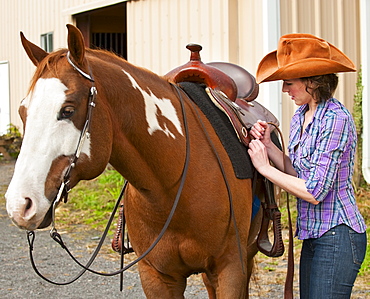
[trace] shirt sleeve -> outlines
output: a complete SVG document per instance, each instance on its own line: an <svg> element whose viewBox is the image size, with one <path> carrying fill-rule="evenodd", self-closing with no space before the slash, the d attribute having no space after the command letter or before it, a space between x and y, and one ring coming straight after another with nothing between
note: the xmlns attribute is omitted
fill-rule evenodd
<svg viewBox="0 0 370 299"><path fill-rule="evenodd" d="M306 187L309 193L311 193L317 201L323 201L331 190L338 175L340 163L349 138L350 125L348 119L333 113L321 122L321 127L316 141L315 148L311 157L310 170L309 177L306 181Z"/></svg>

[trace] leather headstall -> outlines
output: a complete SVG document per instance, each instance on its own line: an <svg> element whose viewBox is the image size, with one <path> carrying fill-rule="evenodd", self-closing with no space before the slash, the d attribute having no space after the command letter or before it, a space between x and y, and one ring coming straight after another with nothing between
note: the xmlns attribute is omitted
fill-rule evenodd
<svg viewBox="0 0 370 299"><path fill-rule="evenodd" d="M90 139L90 128L93 108L96 106L95 100L96 100L97 91L94 83L94 79L90 69L90 75L86 73L73 63L70 57L70 52L68 52L66 56L68 61L73 68L77 71L85 78L92 82L92 85L89 91L88 102L88 108L84 125L79 138L76 149L74 153L70 159L70 163L64 175L63 180L60 186L56 197L53 202L52 209L52 219L50 235L53 237L56 231L55 226L55 210L58 205L62 199L66 203L68 199L68 194L71 190L70 185L70 178L72 169L75 167L78 160L80 156L83 145L86 139Z"/></svg>

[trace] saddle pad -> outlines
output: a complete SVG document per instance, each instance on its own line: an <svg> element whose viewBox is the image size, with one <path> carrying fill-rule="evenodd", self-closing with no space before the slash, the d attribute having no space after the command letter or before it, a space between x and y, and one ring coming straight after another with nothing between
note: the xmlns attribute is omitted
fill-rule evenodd
<svg viewBox="0 0 370 299"><path fill-rule="evenodd" d="M248 179L253 177L253 166L247 152L247 148L240 142L227 116L212 103L205 90L205 86L197 83L189 82L182 82L178 84L186 93L189 97L200 109L206 116L214 128L231 161L236 177L240 179Z"/></svg>

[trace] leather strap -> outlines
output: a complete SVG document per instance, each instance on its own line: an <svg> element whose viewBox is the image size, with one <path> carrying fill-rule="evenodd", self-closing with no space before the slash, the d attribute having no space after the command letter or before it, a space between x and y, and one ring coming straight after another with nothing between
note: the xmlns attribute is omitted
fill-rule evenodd
<svg viewBox="0 0 370 299"><path fill-rule="evenodd" d="M222 111L226 114L234 128L235 131L239 139L247 148L250 142L251 138L248 131L253 125L252 123L246 122L242 120L241 115L243 112L241 108L236 104L228 99L226 95L219 91L206 87L206 91L213 103Z"/></svg>
<svg viewBox="0 0 370 299"><path fill-rule="evenodd" d="M290 209L289 204L289 193L287 193L287 206L289 230L289 237L288 258L288 267L286 277L284 292L284 299L293 299L293 288L294 268L294 250L293 246L294 242L293 237L293 233L291 217Z"/></svg>
<svg viewBox="0 0 370 299"><path fill-rule="evenodd" d="M257 240L257 246L260 251L267 256L272 257L279 257L283 255L284 251L284 243L282 238L281 217L281 213L279 210L274 198L273 186L272 183L265 178L263 178L264 183L265 199L266 202L262 203L264 215L263 216L261 227ZM273 245L270 243L268 233L270 222L271 220L273 225L274 240Z"/></svg>
<svg viewBox="0 0 370 299"><path fill-rule="evenodd" d="M293 299L293 289L294 267L294 244L292 224L291 217L289 199L289 193L287 192L287 201L288 223L289 236L288 259L288 267L286 277L284 292L284 299ZM274 124L270 123L269 124L273 125L278 132L281 137L283 160L284 162L285 156L285 148L284 141L282 133L278 127ZM285 172L285 169L282 170Z"/></svg>
<svg viewBox="0 0 370 299"><path fill-rule="evenodd" d="M123 198L122 200L119 212L119 216L117 222L117 227L114 235L112 241L112 249L122 255L129 253L134 252L133 248L130 245L127 232L126 234L125 232L126 222L124 212Z"/></svg>

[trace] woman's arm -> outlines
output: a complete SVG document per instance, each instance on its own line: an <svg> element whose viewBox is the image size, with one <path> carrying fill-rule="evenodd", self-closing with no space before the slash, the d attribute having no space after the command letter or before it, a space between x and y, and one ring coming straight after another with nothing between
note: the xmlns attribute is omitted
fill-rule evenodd
<svg viewBox="0 0 370 299"><path fill-rule="evenodd" d="M314 198L312 194L307 191L306 186L304 180L292 175L283 172L279 170L272 166L269 162L269 156L266 147L260 140L257 139L250 142L248 152L252 160L253 164L259 173L281 188L297 197L298 197L310 203L317 205L319 202Z"/></svg>
<svg viewBox="0 0 370 299"><path fill-rule="evenodd" d="M269 158L278 169L293 176L297 175L294 169L288 156L283 153L272 141L270 135L271 133L269 125L264 121L259 120L252 127L250 132L252 136L256 139L260 140L265 146L267 150L268 156Z"/></svg>

